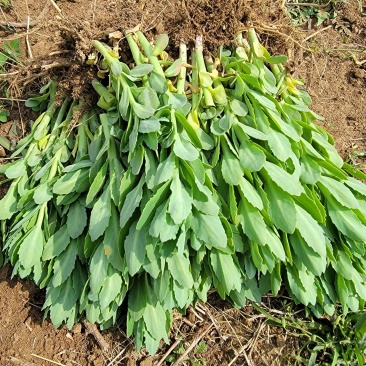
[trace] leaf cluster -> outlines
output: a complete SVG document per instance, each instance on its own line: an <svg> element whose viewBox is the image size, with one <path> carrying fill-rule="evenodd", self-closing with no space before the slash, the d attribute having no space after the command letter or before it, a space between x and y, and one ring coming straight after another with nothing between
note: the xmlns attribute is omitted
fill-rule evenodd
<svg viewBox="0 0 366 366"><path fill-rule="evenodd" d="M41 94L28 100L27 105L40 113L29 135L20 142L13 156L20 158L0 169L13 183L0 204L1 233L5 260L14 266L14 274L30 278L46 291L45 308L55 326L65 323L70 326L84 314L89 321L108 327L117 322L123 301L127 302L127 335L134 334L137 348L145 345L149 352L155 352L161 339L168 343L173 308L182 311L199 300L206 301L208 290L215 287L220 296L243 308L247 300L260 301L261 295L269 291L276 295L284 283L294 300L305 305L318 316L334 313L336 304L340 302L345 313L363 308L365 301L366 187L357 178L366 179L365 175L342 161L334 147L332 137L313 122L321 118L309 109L311 98L283 68L284 56L272 57L258 41L254 30L249 30L248 40L238 37L238 48L221 49L217 59L205 58L202 51L202 40L198 37L189 65L186 46L181 44L179 59L171 60L165 51L168 41L167 35L160 35L153 47L141 32L126 34L135 65L131 67L122 62L110 47L97 41L92 42L100 54L99 75L107 78L92 81L99 96L98 108L84 112L76 124L72 118L84 109L79 102L66 99L61 106L55 103L56 87L52 81L41 90Z"/></svg>

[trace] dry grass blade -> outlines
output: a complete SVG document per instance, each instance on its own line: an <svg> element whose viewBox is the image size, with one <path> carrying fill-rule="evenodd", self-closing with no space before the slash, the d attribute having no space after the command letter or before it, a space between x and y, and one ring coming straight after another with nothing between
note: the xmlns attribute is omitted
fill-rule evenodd
<svg viewBox="0 0 366 366"><path fill-rule="evenodd" d="M114 363L115 362L126 352L126 348L123 348L125 349L121 349L123 350L121 351L109 362L107 366L112 366Z"/></svg>
<svg viewBox="0 0 366 366"><path fill-rule="evenodd" d="M181 339L177 339L164 355L159 361L157 365L155 366L161 366L165 360L173 351L179 344L181 341Z"/></svg>
<svg viewBox="0 0 366 366"><path fill-rule="evenodd" d="M331 28L332 28L332 25L330 25L324 28L322 28L312 34L304 39L303 42L305 42L314 37L318 34Z"/></svg>
<svg viewBox="0 0 366 366"><path fill-rule="evenodd" d="M311 7L316 8L323 9L330 5L332 1L328 1L326 4L308 3L290 3L286 2L285 5L288 6L294 6Z"/></svg>
<svg viewBox="0 0 366 366"><path fill-rule="evenodd" d="M179 366L180 364L184 359L194 348L208 332L212 329L213 325L212 323L211 325L194 339L194 340L184 353L176 360L172 366Z"/></svg>
<svg viewBox="0 0 366 366"><path fill-rule="evenodd" d="M31 353L33 354L31 354L32 356L37 358L51 363L55 365L62 366L67 366L64 364L60 363L56 361L51 360L42 356L35 354Z"/></svg>
<svg viewBox="0 0 366 366"><path fill-rule="evenodd" d="M95 324L90 323L84 320L82 322L86 329L88 333L92 334L103 351L107 351L109 349L109 345L108 342L107 342L99 331Z"/></svg>

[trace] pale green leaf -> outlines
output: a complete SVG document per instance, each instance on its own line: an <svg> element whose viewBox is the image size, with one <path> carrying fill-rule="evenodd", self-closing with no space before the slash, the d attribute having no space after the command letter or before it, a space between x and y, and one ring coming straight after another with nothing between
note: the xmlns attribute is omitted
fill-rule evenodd
<svg viewBox="0 0 366 366"><path fill-rule="evenodd" d="M146 204L142 210L142 212L140 218L137 223L137 229L139 230L144 227L147 223L152 217L157 207L159 207L162 202L166 199L167 194L170 183L170 181L168 181L162 185L149 200Z"/></svg>
<svg viewBox="0 0 366 366"><path fill-rule="evenodd" d="M87 215L85 207L78 201L75 201L70 207L68 214L67 221L67 228L69 236L74 239L81 235L85 228L87 224Z"/></svg>
<svg viewBox="0 0 366 366"><path fill-rule="evenodd" d="M251 204L258 209L261 210L263 209L263 202L260 195L250 182L243 177L242 177L239 183L239 187L241 192L246 198L249 202Z"/></svg>
<svg viewBox="0 0 366 366"><path fill-rule="evenodd" d="M289 233L293 233L296 227L297 217L295 205L294 201L288 193L284 191L275 184L271 182L267 182L265 189L269 203L269 214L273 222L277 228L285 232Z"/></svg>
<svg viewBox="0 0 366 366"><path fill-rule="evenodd" d="M141 119L147 119L151 117L155 112L155 109L149 106L145 106L136 102L132 104L134 112L136 115L136 116L140 118Z"/></svg>
<svg viewBox="0 0 366 366"><path fill-rule="evenodd" d="M130 72L130 76L132 76L134 78L139 78L148 74L153 70L153 65L149 64L140 64L131 69Z"/></svg>
<svg viewBox="0 0 366 366"><path fill-rule="evenodd" d="M86 203L87 207L90 203L92 203L94 199L100 191L102 188L105 181L107 170L109 165L109 161L105 161L105 162L100 170L99 170L94 179L93 179L86 198Z"/></svg>
<svg viewBox="0 0 366 366"><path fill-rule="evenodd" d="M159 131L161 126L159 121L157 118L153 117L149 118L151 119L142 120L140 121L139 128L139 132L142 133L148 133L152 132Z"/></svg>
<svg viewBox="0 0 366 366"><path fill-rule="evenodd" d="M189 289L193 288L194 281L191 272L191 267L189 259L184 255L176 252L166 259L167 260L168 268L173 278L182 286Z"/></svg>
<svg viewBox="0 0 366 366"><path fill-rule="evenodd" d="M136 274L144 263L146 252L145 245L146 247L146 238L147 234L145 229L137 230L136 227L136 223L133 223L130 228L129 233L125 240L124 244L125 252L129 274L132 276Z"/></svg>
<svg viewBox="0 0 366 366"><path fill-rule="evenodd" d="M143 105L146 106L150 107L156 110L160 105L160 102L157 94L155 90L150 87L146 86L145 86L142 91L139 95L138 98L138 102Z"/></svg>
<svg viewBox="0 0 366 366"><path fill-rule="evenodd" d="M51 188L49 184L49 182L45 182L37 187L37 188L34 192L33 198L35 203L39 205L40 205L51 200L53 196Z"/></svg>
<svg viewBox="0 0 366 366"><path fill-rule="evenodd" d="M121 274L117 271L113 270L109 267L108 273L102 286L101 290L99 294L99 301L101 308L105 308L109 306L116 298L123 288L123 284Z"/></svg>
<svg viewBox="0 0 366 366"><path fill-rule="evenodd" d="M6 177L10 179L14 179L19 177L26 173L26 166L25 161L24 159L20 159L6 166L6 170L5 173Z"/></svg>
<svg viewBox="0 0 366 366"><path fill-rule="evenodd" d="M154 48L153 55L156 56L160 55L165 49L168 45L169 41L169 38L167 34L161 34L157 37Z"/></svg>
<svg viewBox="0 0 366 366"><path fill-rule="evenodd" d="M357 216L352 210L345 207L338 203L334 198L328 197L327 202L327 206L329 215L331 220L340 232L352 239L357 241L366 242L366 229L364 224L359 220Z"/></svg>
<svg viewBox="0 0 366 366"><path fill-rule="evenodd" d="M74 270L77 253L76 243L75 241L71 241L70 245L68 245L67 249L62 252L59 256L57 256L54 262L53 270L54 274L51 281L54 287L60 286L64 282L65 282L72 272Z"/></svg>
<svg viewBox="0 0 366 366"><path fill-rule="evenodd" d="M279 160L284 162L293 156L293 154L291 144L289 140L284 134L272 129L270 129L267 134L268 138L268 144L273 153Z"/></svg>
<svg viewBox="0 0 366 366"><path fill-rule="evenodd" d="M10 219L13 214L17 211L17 204L18 198L16 193L16 189L17 187L13 184L12 184L9 189L5 196L0 200L0 220L3 221Z"/></svg>
<svg viewBox="0 0 366 366"><path fill-rule="evenodd" d="M225 182L231 185L237 185L240 183L243 176L243 171L240 162L237 157L233 154L227 149L223 154L222 157L222 162L221 169L223 178Z"/></svg>
<svg viewBox="0 0 366 366"><path fill-rule="evenodd" d="M250 172L258 171L262 168L265 162L266 158L264 152L258 147L253 143L248 141L246 142L242 141L239 149L239 153L240 163L243 169L249 170Z"/></svg>
<svg viewBox="0 0 366 366"><path fill-rule="evenodd" d="M345 186L345 184L327 176L323 176L319 179L322 184L332 196L334 198L342 205L351 209L355 209L359 208L358 202L350 189Z"/></svg>
<svg viewBox="0 0 366 366"><path fill-rule="evenodd" d="M120 218L120 224L121 228L123 228L132 216L136 209L140 204L143 194L143 188L145 181L142 177L137 185L137 186L128 193L121 209Z"/></svg>
<svg viewBox="0 0 366 366"><path fill-rule="evenodd" d="M233 112L238 116L244 117L245 116L248 114L248 108L246 104L241 101L235 99L230 102L230 107Z"/></svg>
<svg viewBox="0 0 366 366"><path fill-rule="evenodd" d="M225 290L226 294L229 294L232 290L241 291L241 274L239 268L235 264L232 255L225 253L213 248L210 255L210 259L213 272L214 275L217 279L223 286Z"/></svg>
<svg viewBox="0 0 366 366"><path fill-rule="evenodd" d="M299 231L300 234L310 248L311 248L322 257L326 258L326 247L325 236L323 231L321 227L313 217L306 211L300 206L296 205L297 218L296 227Z"/></svg>
<svg viewBox="0 0 366 366"><path fill-rule="evenodd" d="M173 150L176 155L180 158L184 160L191 161L196 160L199 156L199 152L192 143L182 136L176 135L175 137L175 141L173 146Z"/></svg>
<svg viewBox="0 0 366 366"><path fill-rule="evenodd" d="M26 275L30 274L33 267L40 263L42 259L42 253L44 245L44 233L40 225L35 225L29 232L20 245L18 253L20 263L25 271Z"/></svg>
<svg viewBox="0 0 366 366"><path fill-rule="evenodd" d="M180 180L178 176L173 179L170 187L172 194L169 200L168 211L175 224L180 224L187 218L191 211L192 203L192 199L191 197Z"/></svg>
<svg viewBox="0 0 366 366"><path fill-rule="evenodd" d="M100 292L101 287L107 275L108 265L108 259L106 255L104 249L104 245L100 244L95 251L90 260L90 288L91 294L96 295Z"/></svg>
<svg viewBox="0 0 366 366"><path fill-rule="evenodd" d="M165 182L173 177L173 174L176 166L175 163L175 157L173 153L171 153L168 157L167 159L166 159L158 165L157 170L155 176L155 185L158 185Z"/></svg>
<svg viewBox="0 0 366 366"><path fill-rule="evenodd" d="M290 174L283 169L279 166L272 163L266 161L263 168L264 168L270 177L272 181L285 191L292 195L298 196L302 194L304 190L296 175Z"/></svg>
<svg viewBox="0 0 366 366"><path fill-rule="evenodd" d="M70 242L70 237L68 233L67 227L68 226L64 225L51 236L50 236L45 246L43 251L42 258L45 261L50 260L55 257L56 257L66 249Z"/></svg>
<svg viewBox="0 0 366 366"><path fill-rule="evenodd" d="M225 248L227 245L227 238L226 233L222 224L218 216L213 216L200 213L197 212L192 218L191 226L198 239L202 241L209 247Z"/></svg>
<svg viewBox="0 0 366 366"><path fill-rule="evenodd" d="M102 235L103 235L109 223L110 218L111 214L111 196L109 186L107 186L102 194L99 198L94 205L90 215L89 234L93 242L97 239Z"/></svg>

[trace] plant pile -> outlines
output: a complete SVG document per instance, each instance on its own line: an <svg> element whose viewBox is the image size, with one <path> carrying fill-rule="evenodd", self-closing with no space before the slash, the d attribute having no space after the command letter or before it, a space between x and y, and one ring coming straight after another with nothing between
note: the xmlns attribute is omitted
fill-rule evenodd
<svg viewBox="0 0 366 366"><path fill-rule="evenodd" d="M94 109L86 109L82 102L62 98L53 81L41 89L40 95L29 99L26 104L40 114L27 137L19 142L11 163L0 167L0 171L12 182L7 194L0 202L0 211L3 257L14 267L13 274L29 278L46 291L44 308L56 327L64 323L71 327L84 313L88 321L106 328L118 321L123 301L127 303L127 335L135 334L137 348L145 345L149 352L155 352L161 339L168 343L173 309L182 311L199 300L206 301L208 290L214 287L221 296L242 308L247 300L260 301L261 295L270 291L276 296L283 283L294 300L307 306L318 316L334 313L336 303L340 302L345 313L363 308L366 298L365 248L366 242L366 186L355 178L366 179L366 175L343 162L334 147L332 137L313 122L321 118L309 109L311 99L305 91L296 87L300 82L287 75L282 63L287 59L283 56L271 56L259 42L254 31L249 29L247 41L239 34L236 49L221 48L217 58L203 57L202 37L197 37L195 49L188 58L186 45L180 44L180 57L174 60L167 54L168 36L160 35L153 47L139 30L126 35L135 66L131 67L119 60L117 49L96 41L92 42L99 56L93 56L101 79L92 81L100 99Z"/></svg>

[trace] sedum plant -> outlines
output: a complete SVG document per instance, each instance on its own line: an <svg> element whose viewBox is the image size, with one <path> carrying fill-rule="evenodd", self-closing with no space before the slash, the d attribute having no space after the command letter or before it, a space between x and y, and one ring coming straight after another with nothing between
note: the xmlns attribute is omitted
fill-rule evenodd
<svg viewBox="0 0 366 366"><path fill-rule="evenodd" d="M3 258L13 266L13 274L29 278L46 290L45 310L56 327L64 323L70 327L82 316L104 328L117 322L122 313L122 302L127 304L127 335L134 334L137 348L144 346L153 354L162 339L168 343L173 309L184 311L199 300L206 301L208 290L214 287L223 299L228 299L234 306L243 307L247 300L260 301L261 295L270 291L276 295L283 284L296 302L304 304L318 316L334 313L336 304L340 303L345 313L363 308L365 300L366 187L360 180L366 176L343 161L334 147L332 137L313 122L321 118L309 109L311 98L283 68L284 56L271 56L250 29L246 40L239 34L236 48L221 48L216 58L204 57L201 37L197 37L195 48L189 56L185 44L180 44L180 57L173 61L167 53L168 37L160 34L153 46L139 30L126 35L133 58L134 68L121 62L112 48L95 40L93 45L99 54L98 75L105 78L92 83L100 99L94 109L86 110L82 102L65 99L62 103L56 103L57 86L51 82L41 89L40 95L29 99L27 105L40 113L28 136L21 141L13 154L14 162L1 166L0 170L12 183L0 206Z"/></svg>

